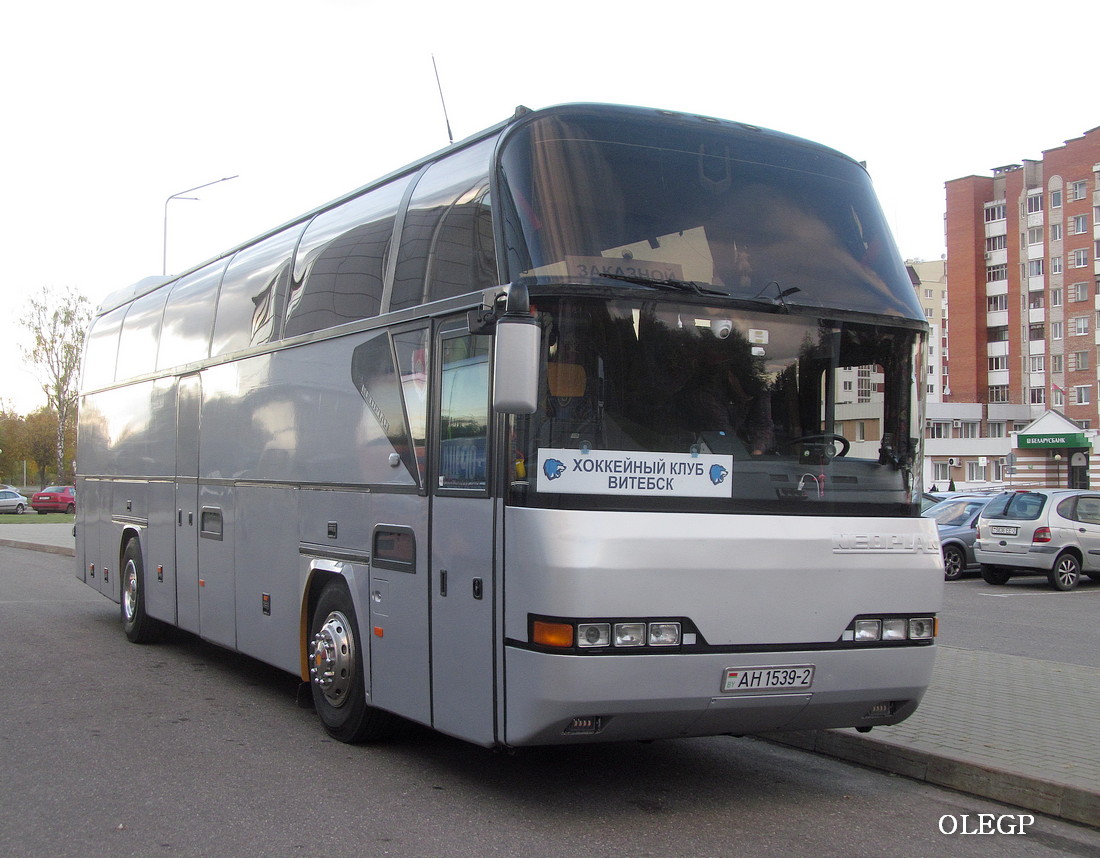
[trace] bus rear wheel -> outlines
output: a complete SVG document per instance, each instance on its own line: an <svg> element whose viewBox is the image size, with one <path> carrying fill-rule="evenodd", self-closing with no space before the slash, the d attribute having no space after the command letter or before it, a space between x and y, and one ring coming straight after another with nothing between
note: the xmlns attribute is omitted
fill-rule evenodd
<svg viewBox="0 0 1100 858"><path fill-rule="evenodd" d="M366 701L363 661L365 655L361 647L355 610L347 587L341 578L326 584L311 618L309 652L310 684L315 707L327 732L339 741L351 744L382 739L392 728L393 716L369 706Z"/></svg>
<svg viewBox="0 0 1100 858"><path fill-rule="evenodd" d="M123 555L123 568L120 599L120 610L124 633L131 642L141 644L152 643L161 639L165 628L163 624L146 613L145 604L143 565L139 541L135 538L127 542Z"/></svg>

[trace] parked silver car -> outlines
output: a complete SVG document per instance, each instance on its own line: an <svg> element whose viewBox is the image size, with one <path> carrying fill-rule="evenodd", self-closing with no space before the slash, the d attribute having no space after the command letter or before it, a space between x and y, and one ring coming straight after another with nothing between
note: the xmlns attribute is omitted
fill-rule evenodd
<svg viewBox="0 0 1100 858"><path fill-rule="evenodd" d="M1063 489L1032 489L1005 492L989 502L979 516L975 553L984 580L991 584L1004 584L1011 576L1045 574L1054 589L1065 591L1076 588L1082 573L1100 581L1100 492Z"/></svg>
<svg viewBox="0 0 1100 858"><path fill-rule="evenodd" d="M27 508L29 503L28 499L17 491L13 489L0 489L0 513L6 513L23 514Z"/></svg>

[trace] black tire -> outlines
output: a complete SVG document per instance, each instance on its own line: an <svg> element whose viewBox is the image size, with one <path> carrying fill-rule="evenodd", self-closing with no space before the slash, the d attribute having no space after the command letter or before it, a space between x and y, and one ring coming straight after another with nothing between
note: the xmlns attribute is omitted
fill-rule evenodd
<svg viewBox="0 0 1100 858"><path fill-rule="evenodd" d="M364 656L355 609L345 582L339 578L325 585L311 618L309 648L310 684L315 707L328 734L339 741L351 744L382 739L392 731L394 716L367 705L363 666Z"/></svg>
<svg viewBox="0 0 1100 858"><path fill-rule="evenodd" d="M1010 573L1008 569L1004 567L982 564L981 567L981 576L986 583L993 585L1001 585L1006 584L1010 577Z"/></svg>
<svg viewBox="0 0 1100 858"><path fill-rule="evenodd" d="M18 504L15 511L17 515L23 515L25 511L24 505Z"/></svg>
<svg viewBox="0 0 1100 858"><path fill-rule="evenodd" d="M1048 581L1053 589L1064 592L1075 589L1080 581L1081 575L1080 562L1074 554L1066 552L1058 556L1053 567L1048 573Z"/></svg>
<svg viewBox="0 0 1100 858"><path fill-rule="evenodd" d="M958 545L947 545L943 547L943 556L945 571L945 580L950 581L958 580L963 577L966 569L966 558L965 553Z"/></svg>
<svg viewBox="0 0 1100 858"><path fill-rule="evenodd" d="M145 583L140 545L137 539L131 539L127 544L123 553L122 564L120 603L120 614L124 632L129 641L138 644L154 643L162 639L166 625L146 614L144 593Z"/></svg>
<svg viewBox="0 0 1100 858"><path fill-rule="evenodd" d="M71 503L67 504L66 513L71 515L75 513L75 504Z"/></svg>

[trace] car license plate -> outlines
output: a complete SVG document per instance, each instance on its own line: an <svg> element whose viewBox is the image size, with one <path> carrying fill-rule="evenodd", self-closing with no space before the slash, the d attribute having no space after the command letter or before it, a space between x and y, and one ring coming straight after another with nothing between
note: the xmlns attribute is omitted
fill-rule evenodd
<svg viewBox="0 0 1100 858"><path fill-rule="evenodd" d="M749 692L767 690L807 689L811 687L816 665L794 665L759 667L733 667L725 669L722 687L724 693Z"/></svg>
<svg viewBox="0 0 1100 858"><path fill-rule="evenodd" d="M991 535L1002 536L1016 536L1019 528L1015 526L1003 526L993 525L990 529Z"/></svg>

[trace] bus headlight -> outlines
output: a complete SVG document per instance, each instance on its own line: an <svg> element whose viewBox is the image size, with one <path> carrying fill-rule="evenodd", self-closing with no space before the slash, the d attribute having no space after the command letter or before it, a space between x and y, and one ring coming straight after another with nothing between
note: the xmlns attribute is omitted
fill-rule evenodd
<svg viewBox="0 0 1100 858"><path fill-rule="evenodd" d="M610 644L610 623L580 623L577 628L578 647L604 647Z"/></svg>
<svg viewBox="0 0 1100 858"><path fill-rule="evenodd" d="M679 623L650 623L648 627L648 642L650 646L678 646L681 642L681 627Z"/></svg>
<svg viewBox="0 0 1100 858"><path fill-rule="evenodd" d="M865 641L877 641L881 639L882 621L877 619L863 619L855 621L854 629L855 633L854 638L856 642Z"/></svg>
<svg viewBox="0 0 1100 858"><path fill-rule="evenodd" d="M935 635L935 624L933 618L914 618L910 619L908 624L909 638L917 640L925 640L932 639Z"/></svg>
<svg viewBox="0 0 1100 858"><path fill-rule="evenodd" d="M614 626L614 645L617 647L627 647L644 646L646 642L646 623L641 623L632 622L628 623L616 623Z"/></svg>

